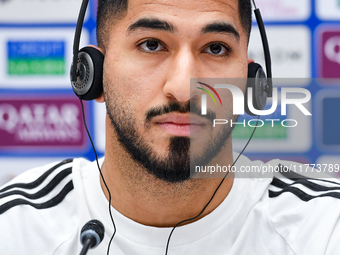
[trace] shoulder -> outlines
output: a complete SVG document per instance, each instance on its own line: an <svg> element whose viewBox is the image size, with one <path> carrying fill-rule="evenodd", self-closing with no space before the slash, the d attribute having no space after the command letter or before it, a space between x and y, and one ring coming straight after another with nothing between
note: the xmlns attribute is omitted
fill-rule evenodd
<svg viewBox="0 0 340 255"><path fill-rule="evenodd" d="M28 205L37 209L46 209L55 206L60 203L73 188L72 177L72 168L73 160L69 159L58 163L54 163L27 171L15 178L7 184L0 188L0 215L5 213L14 207L22 205ZM41 203L35 203L35 201L39 201ZM45 198L45 201L40 200Z"/></svg>
<svg viewBox="0 0 340 255"><path fill-rule="evenodd" d="M74 160L70 159L60 162L54 163L41 167L32 169L20 175L7 184L0 188L0 224L4 231L1 237L3 241L0 247L9 251L9 254L22 254L34 247L34 254L41 254L47 251L53 253L57 243L60 243L73 231L71 225L77 223L77 212L75 200L72 171Z"/></svg>
<svg viewBox="0 0 340 255"><path fill-rule="evenodd" d="M320 171L319 169L311 167L309 165L288 161L276 161L277 169L274 174L269 187L269 197L273 198L277 197L284 198L293 196L297 199L303 202L308 202L318 198L318 201L327 201L340 202L340 181ZM321 198L334 198L332 199L323 199Z"/></svg>
<svg viewBox="0 0 340 255"><path fill-rule="evenodd" d="M268 203L268 216L274 229L282 236L297 254L327 254L326 252L332 236L340 234L339 222L340 208L340 184L339 180L319 174L306 165L294 162L286 161L276 161L278 164L278 170L273 176L268 188L268 195L267 199ZM307 177L304 172L308 175Z"/></svg>

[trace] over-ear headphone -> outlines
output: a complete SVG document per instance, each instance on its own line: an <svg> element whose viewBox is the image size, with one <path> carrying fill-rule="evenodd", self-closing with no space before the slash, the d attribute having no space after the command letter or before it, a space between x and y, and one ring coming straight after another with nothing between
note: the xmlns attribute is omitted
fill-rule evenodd
<svg viewBox="0 0 340 255"><path fill-rule="evenodd" d="M272 97L272 92L273 88L272 83L271 60L268 42L264 25L260 11L256 6L255 2L256 1L252 0L254 7L254 11L256 19L259 29L263 46L267 76L266 75L263 69L260 64L254 63L250 63L248 66L248 78L247 85L245 93L245 101L244 99L245 106L245 110L249 115L256 116L249 110L248 103L248 88L252 88L252 100L254 108L258 110L263 110L266 104L267 97Z"/></svg>
<svg viewBox="0 0 340 255"><path fill-rule="evenodd" d="M103 90L102 78L103 74L103 66L104 56L100 51L92 47L86 47L79 50L79 42L85 14L89 0L83 0L78 18L73 47L73 63L71 69L71 82L73 90L78 97L83 100L92 100L100 96ZM248 66L248 80L245 95L245 111L251 115L255 115L248 109L248 88L252 88L252 100L254 108L258 110L263 110L266 104L267 97L272 97L272 84L271 61L269 47L264 25L260 12L255 3L254 0L252 0L254 7L254 12L260 32L264 51L267 77L261 65L254 63L250 63Z"/></svg>
<svg viewBox="0 0 340 255"><path fill-rule="evenodd" d="M73 89L75 93L80 99L85 100L94 100L102 94L103 90L102 78L103 76L103 69L104 55L97 49L93 47L85 47L79 50L79 45L81 32L87 7L89 0L83 0L78 18L74 40L73 49L73 60L71 68L71 84Z"/></svg>
<svg viewBox="0 0 340 255"><path fill-rule="evenodd" d="M84 47L78 52L77 65L76 76L76 80L71 82L73 89L75 93L80 99L85 100L92 100L100 96L103 91L102 79L103 75L103 67L104 55L100 51L95 48L91 47Z"/></svg>

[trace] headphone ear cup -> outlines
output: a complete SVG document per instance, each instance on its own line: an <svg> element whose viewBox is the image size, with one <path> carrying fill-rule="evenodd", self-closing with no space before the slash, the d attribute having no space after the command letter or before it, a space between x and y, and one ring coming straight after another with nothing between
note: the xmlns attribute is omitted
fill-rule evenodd
<svg viewBox="0 0 340 255"><path fill-rule="evenodd" d="M71 82L72 87L75 93L80 99L85 100L92 100L98 98L102 94L103 90L103 85L102 81L103 75L103 69L104 55L97 49L93 47L83 47L78 53L77 69L79 73L75 82Z"/></svg>
<svg viewBox="0 0 340 255"><path fill-rule="evenodd" d="M263 110L266 104L267 98L267 92L265 91L267 83L267 78L263 69L258 63L250 63L248 66L248 78L247 85L245 93L245 109L246 113L250 115L255 116L249 109L248 104L248 88L252 88L252 100L254 108L258 110Z"/></svg>

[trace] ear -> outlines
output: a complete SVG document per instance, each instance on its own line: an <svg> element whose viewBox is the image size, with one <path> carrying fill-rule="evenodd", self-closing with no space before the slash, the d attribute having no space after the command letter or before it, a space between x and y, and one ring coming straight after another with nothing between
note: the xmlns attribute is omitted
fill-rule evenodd
<svg viewBox="0 0 340 255"><path fill-rule="evenodd" d="M104 50L101 48L97 46L93 45L89 45L86 47L92 47L98 50L104 55Z"/></svg>

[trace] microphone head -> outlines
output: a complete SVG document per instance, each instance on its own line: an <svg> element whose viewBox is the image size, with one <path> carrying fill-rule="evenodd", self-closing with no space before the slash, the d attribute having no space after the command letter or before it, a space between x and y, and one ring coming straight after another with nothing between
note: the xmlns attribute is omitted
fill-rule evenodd
<svg viewBox="0 0 340 255"><path fill-rule="evenodd" d="M103 224L98 220L91 220L85 224L81 230L80 240L83 245L85 241L85 240L89 238L94 240L94 241L90 248L94 248L100 244L104 237L104 235L105 229Z"/></svg>

